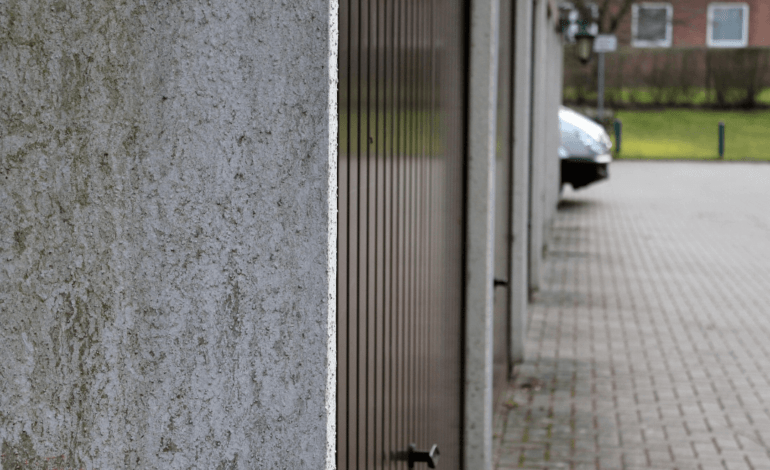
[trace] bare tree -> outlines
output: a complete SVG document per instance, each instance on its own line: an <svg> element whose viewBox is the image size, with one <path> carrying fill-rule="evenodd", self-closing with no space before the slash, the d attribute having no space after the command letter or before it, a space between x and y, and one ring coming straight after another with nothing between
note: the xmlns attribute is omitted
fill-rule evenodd
<svg viewBox="0 0 770 470"><path fill-rule="evenodd" d="M597 1L585 0L574 0L575 8L580 12L581 17L586 19L594 17L593 11L598 10L598 17L596 21L598 25L600 33L612 34L616 31L621 22L625 17L631 11L631 7L635 0L601 0Z"/></svg>
<svg viewBox="0 0 770 470"><path fill-rule="evenodd" d="M639 3L639 0L572 0L575 6L581 14L581 18L593 18L591 10L598 9L598 17L596 21L598 25L600 33L611 34L615 33L626 16L630 14L633 3ZM678 14L679 18L673 23L685 25L690 23L691 19L703 13L705 9L706 1L702 5L692 4L692 2L682 2L678 0L668 0L674 7Z"/></svg>

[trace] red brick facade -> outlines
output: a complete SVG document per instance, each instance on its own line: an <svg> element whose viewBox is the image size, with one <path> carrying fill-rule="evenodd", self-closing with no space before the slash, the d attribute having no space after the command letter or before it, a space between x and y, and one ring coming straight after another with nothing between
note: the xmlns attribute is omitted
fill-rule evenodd
<svg viewBox="0 0 770 470"><path fill-rule="evenodd" d="M718 1L706 0L671 0L665 1L635 2L639 4L650 3L667 3L673 8L672 41L671 48L707 48L707 40L708 6L713 3L728 4L743 4L748 5L748 43L746 47L770 47L770 0L722 0ZM623 47L632 47L632 13L629 11L620 24L616 33L619 45Z"/></svg>

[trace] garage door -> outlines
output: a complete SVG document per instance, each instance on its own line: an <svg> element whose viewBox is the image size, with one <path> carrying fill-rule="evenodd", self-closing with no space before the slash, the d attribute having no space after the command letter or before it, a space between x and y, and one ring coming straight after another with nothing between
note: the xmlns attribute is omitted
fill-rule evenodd
<svg viewBox="0 0 770 470"><path fill-rule="evenodd" d="M458 0L400 0L342 1L340 13L339 103L340 117L339 151L338 328L338 380L337 463L339 469L407 468L410 443L420 452L437 444L440 454L439 469L461 468L462 339L463 233L465 69L465 6ZM414 468L428 468L420 461Z"/></svg>

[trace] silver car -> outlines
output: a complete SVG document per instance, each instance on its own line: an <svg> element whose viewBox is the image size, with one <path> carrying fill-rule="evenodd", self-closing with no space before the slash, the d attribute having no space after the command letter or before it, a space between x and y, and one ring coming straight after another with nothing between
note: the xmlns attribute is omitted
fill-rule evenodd
<svg viewBox="0 0 770 470"><path fill-rule="evenodd" d="M589 118L566 107L561 106L559 112L559 117L561 136L561 145L558 150L561 163L561 186L568 182L575 190L591 183L608 178L608 165L612 160L611 151L612 143L609 136L603 127Z"/></svg>

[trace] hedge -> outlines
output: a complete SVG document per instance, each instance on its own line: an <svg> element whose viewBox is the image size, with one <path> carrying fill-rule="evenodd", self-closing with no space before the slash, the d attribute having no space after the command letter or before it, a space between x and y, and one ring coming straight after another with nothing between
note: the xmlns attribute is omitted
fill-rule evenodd
<svg viewBox="0 0 770 470"><path fill-rule="evenodd" d="M643 49L625 48L605 55L605 101L608 106L619 108L647 105L660 106L703 106L723 108L753 108L757 106L757 96L762 89L770 86L770 48L714 49ZM597 86L597 60L593 60L586 65L582 65L577 59L573 46L566 46L564 86L569 92L565 93L565 101L580 105L589 103L589 95L595 95Z"/></svg>

